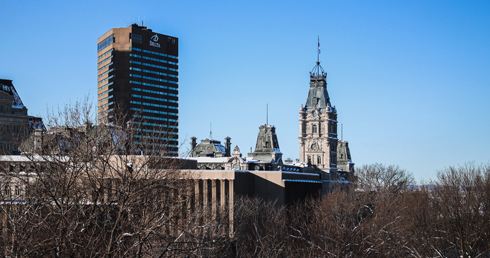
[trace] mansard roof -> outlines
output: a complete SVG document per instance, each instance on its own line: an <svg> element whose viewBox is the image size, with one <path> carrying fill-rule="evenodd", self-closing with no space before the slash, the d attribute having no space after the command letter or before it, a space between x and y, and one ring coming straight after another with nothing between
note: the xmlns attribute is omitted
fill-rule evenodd
<svg viewBox="0 0 490 258"><path fill-rule="evenodd" d="M12 106L16 108L20 108L24 107L23 103L20 97L12 83L12 80L2 79L0 79L0 91L2 91L10 95L13 99L13 101Z"/></svg>
<svg viewBox="0 0 490 258"><path fill-rule="evenodd" d="M330 100L327 89L327 84L326 80L327 74L323 69L320 64L320 62L317 62L316 65L310 73L310 87L305 107L305 111L308 112L312 111L314 109L320 109L321 112L330 112L334 111L331 105Z"/></svg>

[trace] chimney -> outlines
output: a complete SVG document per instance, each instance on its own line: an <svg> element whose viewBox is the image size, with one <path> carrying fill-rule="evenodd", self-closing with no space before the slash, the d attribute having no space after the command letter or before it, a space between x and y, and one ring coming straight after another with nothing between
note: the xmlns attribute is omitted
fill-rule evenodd
<svg viewBox="0 0 490 258"><path fill-rule="evenodd" d="M231 139L230 137L226 137L225 140L225 148L226 154L225 152L225 157L231 157Z"/></svg>
<svg viewBox="0 0 490 258"><path fill-rule="evenodd" d="M43 129L39 129L39 128L34 130L34 150L37 151L42 151L43 139Z"/></svg>
<svg viewBox="0 0 490 258"><path fill-rule="evenodd" d="M195 137L191 137L191 153L197 145L197 141L196 143L197 138Z"/></svg>

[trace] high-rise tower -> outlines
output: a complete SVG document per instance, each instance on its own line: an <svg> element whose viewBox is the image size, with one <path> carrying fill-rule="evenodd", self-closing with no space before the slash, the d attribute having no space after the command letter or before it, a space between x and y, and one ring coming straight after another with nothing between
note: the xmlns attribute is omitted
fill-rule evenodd
<svg viewBox="0 0 490 258"><path fill-rule="evenodd" d="M299 120L300 130L299 137L300 161L309 163L316 166L324 171L328 173L337 173L337 145L338 141L337 132L337 110L331 104L327 89L327 84L326 80L327 74L321 66L318 60L316 65L310 73L310 86L307 100L305 106L301 106L299 114Z"/></svg>
<svg viewBox="0 0 490 258"><path fill-rule="evenodd" d="M126 115L127 119L136 118L135 123L140 123L139 127L143 127L142 132L153 132L159 135L159 141L166 146L169 154L178 155L178 38L157 33L142 25L134 24L128 27L120 28L113 28L99 38L97 42L98 74L97 92L98 96L98 123L112 123L114 118L112 113L115 109L122 114ZM147 150L142 145L142 151ZM137 138L143 136L136 134Z"/></svg>

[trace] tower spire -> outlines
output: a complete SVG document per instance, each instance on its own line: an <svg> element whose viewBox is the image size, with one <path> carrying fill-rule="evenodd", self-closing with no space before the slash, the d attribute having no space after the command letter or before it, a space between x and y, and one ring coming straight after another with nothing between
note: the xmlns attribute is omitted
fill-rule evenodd
<svg viewBox="0 0 490 258"><path fill-rule="evenodd" d="M319 36L318 37L318 45L317 60L316 64L313 69L310 73L310 77L312 78L319 79L325 79L327 74L324 71L320 64L319 56L320 56L321 51L320 47L320 43Z"/></svg>

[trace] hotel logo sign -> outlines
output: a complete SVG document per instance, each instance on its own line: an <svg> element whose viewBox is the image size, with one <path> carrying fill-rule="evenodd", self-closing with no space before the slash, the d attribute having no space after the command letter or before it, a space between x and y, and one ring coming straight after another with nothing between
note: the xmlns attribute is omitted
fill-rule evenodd
<svg viewBox="0 0 490 258"><path fill-rule="evenodd" d="M158 42L159 39L157 34L156 34L152 36L150 41L149 44L151 46L160 48L160 44Z"/></svg>

